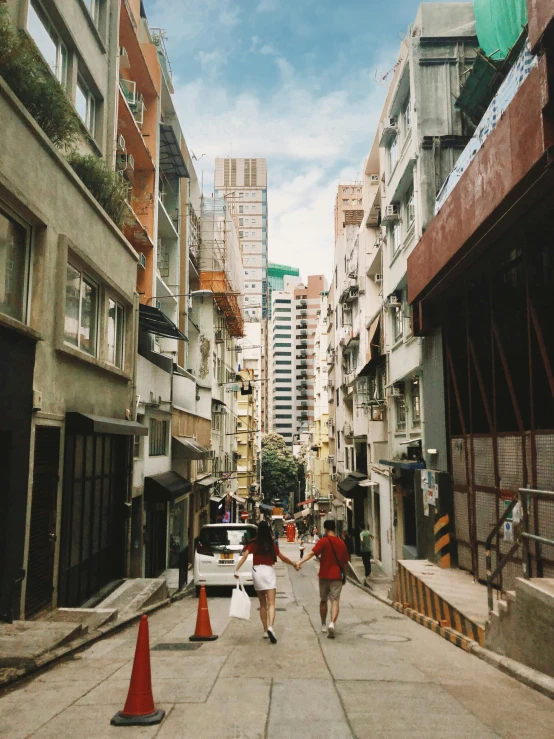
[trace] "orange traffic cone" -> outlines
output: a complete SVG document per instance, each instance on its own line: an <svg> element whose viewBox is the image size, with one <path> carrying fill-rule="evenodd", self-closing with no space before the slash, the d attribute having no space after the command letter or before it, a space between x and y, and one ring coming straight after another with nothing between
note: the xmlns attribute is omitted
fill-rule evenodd
<svg viewBox="0 0 554 739"><path fill-rule="evenodd" d="M119 711L111 720L111 725L118 726L141 725L151 725L161 723L165 715L165 710L155 709L152 691L149 649L149 640L148 617L144 614L140 620L132 673L128 695L123 711Z"/></svg>
<svg viewBox="0 0 554 739"><path fill-rule="evenodd" d="M200 591L196 626L194 635L189 637L189 641L209 641L216 640L219 636L213 635L211 627L207 599L205 587L206 586L202 585Z"/></svg>

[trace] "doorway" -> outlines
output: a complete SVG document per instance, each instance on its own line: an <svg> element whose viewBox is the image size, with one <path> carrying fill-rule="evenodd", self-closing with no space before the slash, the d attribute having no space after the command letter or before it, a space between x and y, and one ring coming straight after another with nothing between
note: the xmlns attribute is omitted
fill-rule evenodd
<svg viewBox="0 0 554 739"><path fill-rule="evenodd" d="M29 618L52 604L55 550L56 544L56 521L59 459L60 445L60 428L37 426L35 432L33 479L29 544L25 604L25 617Z"/></svg>
<svg viewBox="0 0 554 739"><path fill-rule="evenodd" d="M379 492L373 492L373 534L374 538L373 555L374 559L381 561L381 528L380 505L380 496Z"/></svg>
<svg viewBox="0 0 554 739"><path fill-rule="evenodd" d="M167 525L168 513L167 502L146 503L146 550L145 573L147 578L156 578L166 570L167 566L167 556L168 546L167 539L168 529Z"/></svg>

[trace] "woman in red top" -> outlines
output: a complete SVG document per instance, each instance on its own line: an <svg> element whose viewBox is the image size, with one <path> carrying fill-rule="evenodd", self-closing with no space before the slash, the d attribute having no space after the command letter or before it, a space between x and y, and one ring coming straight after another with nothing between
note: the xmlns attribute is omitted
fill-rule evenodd
<svg viewBox="0 0 554 739"><path fill-rule="evenodd" d="M253 553L253 580L260 604L260 616L264 631L264 638L269 638L274 645L277 641L274 631L276 588L276 574L274 568L277 558L291 566L296 567L295 563L282 554L274 542L270 526L265 520L259 523L256 539L247 545L241 558L236 565L234 573L235 577L239 578L238 571L246 560L249 554Z"/></svg>

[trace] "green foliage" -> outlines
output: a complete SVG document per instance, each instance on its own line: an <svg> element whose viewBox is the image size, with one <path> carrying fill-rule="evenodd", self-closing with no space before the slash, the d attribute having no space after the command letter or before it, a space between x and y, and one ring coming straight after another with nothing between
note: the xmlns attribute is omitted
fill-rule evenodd
<svg viewBox="0 0 554 739"><path fill-rule="evenodd" d="M109 168L104 160L94 155L84 155L73 152L68 157L69 163L83 183L120 229L125 225L129 211L127 204L128 194L128 184L115 172Z"/></svg>
<svg viewBox="0 0 554 739"><path fill-rule="evenodd" d="M262 438L262 462L263 490L265 499L278 498L283 498L296 489L297 483L297 463L292 453L287 447L283 437L278 434L268 434Z"/></svg>
<svg viewBox="0 0 554 739"><path fill-rule="evenodd" d="M81 125L78 117L64 90L48 69L32 41L22 32L18 32L11 22L5 7L0 7L0 74L53 144L63 149L69 149L75 142L81 130Z"/></svg>

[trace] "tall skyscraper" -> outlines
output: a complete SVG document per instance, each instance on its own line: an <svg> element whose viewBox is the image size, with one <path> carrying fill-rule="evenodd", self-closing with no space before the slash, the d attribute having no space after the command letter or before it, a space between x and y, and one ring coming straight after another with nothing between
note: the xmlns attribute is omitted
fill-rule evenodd
<svg viewBox="0 0 554 739"><path fill-rule="evenodd" d="M267 317L268 290L267 275L268 232L267 193L267 166L265 158L216 158L214 185L216 196L224 197L232 205L242 246L245 291L244 310L246 321L258 321Z"/></svg>
<svg viewBox="0 0 554 739"><path fill-rule="evenodd" d="M284 276L284 290L272 290L271 321L271 382L272 400L271 427L273 431L282 435L289 446L300 439L301 434L307 433L309 424L314 418L315 335L321 293L327 290L327 283L324 275L311 275L305 283L292 276Z"/></svg>
<svg viewBox="0 0 554 739"><path fill-rule="evenodd" d="M272 293L274 290L281 291L285 288L285 276L299 277L299 269L295 267L269 262L268 265L268 288L269 292L268 311L268 317L271 317L272 313Z"/></svg>

